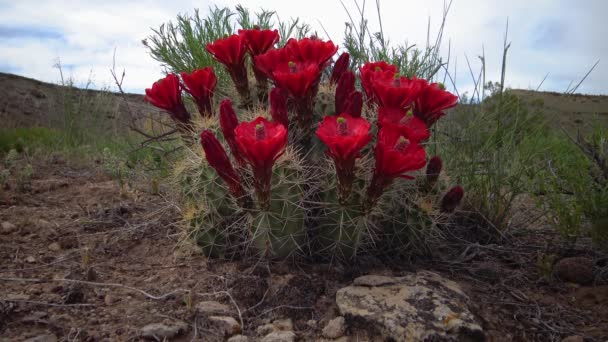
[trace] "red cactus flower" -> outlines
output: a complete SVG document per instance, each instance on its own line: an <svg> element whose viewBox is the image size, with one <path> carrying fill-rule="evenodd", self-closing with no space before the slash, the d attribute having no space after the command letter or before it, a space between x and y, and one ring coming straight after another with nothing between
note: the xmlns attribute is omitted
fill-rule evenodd
<svg viewBox="0 0 608 342"><path fill-rule="evenodd" d="M435 83L429 84L425 81L421 83L421 89L415 101L414 108L413 106L414 115L425 121L428 126L430 127L438 120L445 115L444 110L451 108L457 105L458 101L458 97L445 90L444 86L439 83Z"/></svg>
<svg viewBox="0 0 608 342"><path fill-rule="evenodd" d="M230 99L226 99L221 102L220 107L220 116L219 120L223 135L229 146L232 154L235 159L237 163L241 167L245 165L245 160L237 144L234 130L238 125L238 119L234 110Z"/></svg>
<svg viewBox="0 0 608 342"><path fill-rule="evenodd" d="M206 130L201 133L201 144L205 152L205 157L211 167L215 169L218 174L225 182L228 186L231 193L235 198L241 198L245 193L241 183L240 177L231 164L230 160L221 144L210 130Z"/></svg>
<svg viewBox="0 0 608 342"><path fill-rule="evenodd" d="M185 72L180 73L185 86L185 90L192 96L198 108L199 112L202 116L210 116L213 114L211 105L213 97L213 93L217 83L217 78L211 67L207 67L196 70L189 74Z"/></svg>
<svg viewBox="0 0 608 342"><path fill-rule="evenodd" d="M435 185L438 179L441 172L443 163L441 158L438 156L433 156L429 161L427 165L426 172L426 178L427 185L430 189Z"/></svg>
<svg viewBox="0 0 608 342"><path fill-rule="evenodd" d="M374 173L370 184L367 190L367 196L364 209L368 211L373 207L386 188L392 183L394 179L400 177L402 178L413 179L413 177L405 174L406 172L413 171L423 168L426 163L426 151L417 143L412 141L400 131L392 127L383 127L378 134L378 141L374 151L375 155L375 164Z"/></svg>
<svg viewBox="0 0 608 342"><path fill-rule="evenodd" d="M273 120L283 125L287 130L289 123L288 116L287 103L285 98L281 89L276 87L271 90L270 95L270 113Z"/></svg>
<svg viewBox="0 0 608 342"><path fill-rule="evenodd" d="M279 40L279 35L278 30L262 29L256 28L245 30L238 30L238 34L244 37L246 44L248 50L252 56L256 56L264 53L273 47Z"/></svg>
<svg viewBox="0 0 608 342"><path fill-rule="evenodd" d="M266 77L274 79L273 72L278 65L287 64L290 60L294 61L289 51L283 48L279 49L270 49L265 53L254 57L254 63L259 70L266 75Z"/></svg>
<svg viewBox="0 0 608 342"><path fill-rule="evenodd" d="M370 62L365 64L360 68L360 72L361 84L363 88L368 99L375 101L374 94L372 87L374 79L379 76L383 78L392 78L397 72L397 67L391 64L389 64L383 61L378 62Z"/></svg>
<svg viewBox="0 0 608 342"><path fill-rule="evenodd" d="M157 107L166 110L170 114L173 120L182 124L189 124L191 118L190 114L185 107L181 95L181 87L178 76L172 73L164 78L154 83L152 87L144 90L146 94L144 100Z"/></svg>
<svg viewBox="0 0 608 342"><path fill-rule="evenodd" d="M295 98L300 98L307 97L313 88L320 74L318 66L312 63L307 63L289 62L284 64L278 65L273 73L273 77L277 85L278 86L286 90Z"/></svg>
<svg viewBox="0 0 608 342"><path fill-rule="evenodd" d="M275 162L284 152L287 141L287 131L283 125L279 123L269 121L262 117L259 117L252 121L240 123L235 130L236 139L240 149L251 166L254 174L254 183L260 207L266 211L270 204L270 190L272 173L272 169Z"/></svg>
<svg viewBox="0 0 608 342"><path fill-rule="evenodd" d="M216 60L223 64L230 75L240 96L242 101L245 106L251 106L251 101L249 91L249 87L245 63L245 56L247 49L245 38L240 35L232 35L226 38L217 40L212 43L206 45L206 50L213 55Z"/></svg>
<svg viewBox="0 0 608 342"><path fill-rule="evenodd" d="M411 141L418 142L426 140L430 137L430 133L424 121L412 115L411 112L404 109L379 107L378 110L378 127L385 127L390 126L399 130L405 134Z"/></svg>
<svg viewBox="0 0 608 342"><path fill-rule="evenodd" d="M355 74L351 71L346 71L339 80L335 92L335 113L338 114L346 112L346 106L352 93L356 91L355 86Z"/></svg>
<svg viewBox="0 0 608 342"><path fill-rule="evenodd" d="M334 65L330 79L330 84L337 84L341 77L348 69L350 62L350 56L347 52L343 52L340 56L336 61Z"/></svg>
<svg viewBox="0 0 608 342"><path fill-rule="evenodd" d="M295 61L304 62L316 63L318 67L322 70L331 57L337 52L338 46L334 45L332 41L324 41L319 39L305 38L298 40L290 38L284 48L288 50Z"/></svg>
<svg viewBox="0 0 608 342"><path fill-rule="evenodd" d="M418 95L421 89L421 83L416 80L418 79L410 79L397 74L391 79L386 77L373 79L372 84L372 90L380 107L395 108L409 108Z"/></svg>
<svg viewBox="0 0 608 342"><path fill-rule="evenodd" d="M454 211L460 204L464 195L464 190L462 186L458 185L450 189L444 196L441 201L440 206L440 211L446 213L450 213Z"/></svg>
<svg viewBox="0 0 608 342"><path fill-rule="evenodd" d="M338 116L325 116L323 120L319 125L316 134L323 143L328 147L327 154L333 159L336 169L339 185L339 196L342 203L346 201L350 193L354 179L354 172L355 160L360 157L360 150L371 141L372 137L369 132L371 126L369 122L362 118L355 118L348 114L342 114Z"/></svg>

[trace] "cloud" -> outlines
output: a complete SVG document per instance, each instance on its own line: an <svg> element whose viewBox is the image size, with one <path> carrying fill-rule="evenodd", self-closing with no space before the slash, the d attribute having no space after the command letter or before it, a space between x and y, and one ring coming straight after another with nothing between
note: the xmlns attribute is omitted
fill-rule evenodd
<svg viewBox="0 0 608 342"><path fill-rule="evenodd" d="M548 72L548 77L543 86L545 90L564 91L569 80L579 80L597 59L604 59L579 90L591 93L608 93L608 44L604 43L608 28L601 16L608 11L608 0L589 0L582 2L571 0L454 0L445 25L442 54L447 57L449 42L451 70L458 86L469 87L473 82L464 56L467 56L476 75L481 65L477 56L485 51L487 79L498 80L502 61L502 46L507 16L509 20L509 40L512 44L508 54L507 71L507 84L513 87L535 87ZM0 71L12 72L51 82L58 81L59 75L53 65L58 57L76 79L86 80L92 70L99 87L112 84L109 72L115 48L117 67L126 69L125 85L127 89L140 93L162 75L159 64L150 57L141 41L152 33L151 29L175 18L178 13L192 13L195 7L200 7L204 15L209 4L190 0L143 0L126 2L117 0L86 2L74 0L24 0L18 1L0 0ZM444 0L424 1L381 1L382 28L392 43L406 43L425 47L429 20L431 40L436 34L444 7ZM218 0L216 5L233 7L239 2L255 11L262 8L275 10L282 19L299 17L312 26L322 37L326 31L335 42L341 43L344 33L344 23L350 19L339 0L310 0L298 2L271 0L258 0L254 3L235 0ZM374 1L367 1L366 11L371 31L376 32L380 26ZM342 0L354 18L360 15L353 1Z"/></svg>

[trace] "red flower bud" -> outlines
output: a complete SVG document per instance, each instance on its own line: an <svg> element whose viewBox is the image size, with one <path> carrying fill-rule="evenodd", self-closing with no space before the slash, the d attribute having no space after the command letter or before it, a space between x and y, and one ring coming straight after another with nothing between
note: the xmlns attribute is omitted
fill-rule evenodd
<svg viewBox="0 0 608 342"><path fill-rule="evenodd" d="M200 115L205 116L210 116L213 114L211 105L213 97L213 93L217 83L217 78L211 67L207 67L196 70L189 74L182 71L181 76L186 90L192 97L197 105Z"/></svg>
<svg viewBox="0 0 608 342"><path fill-rule="evenodd" d="M346 105L345 112L350 114L354 117L361 117L363 104L363 95L360 91L356 91L352 93L351 94Z"/></svg>
<svg viewBox="0 0 608 342"><path fill-rule="evenodd" d="M426 180L429 187L432 187L437 181L441 172L442 168L442 159L438 156L433 156L429 161L427 165L426 172Z"/></svg>
<svg viewBox="0 0 608 342"><path fill-rule="evenodd" d="M461 202L464 195L464 190L462 186L458 185L450 189L444 196L441 201L440 207L440 211L446 213L450 213L454 211L458 207Z"/></svg>
<svg viewBox="0 0 608 342"><path fill-rule="evenodd" d="M233 167L224 149L220 143L210 130L206 130L201 133L201 144L205 152L205 157L211 167L215 169L218 174L225 182L227 184L232 195L236 198L242 197L245 193L238 174Z"/></svg>
<svg viewBox="0 0 608 342"><path fill-rule="evenodd" d="M221 102L220 107L220 124L224 137L228 144L230 148L232 154L236 161L239 166L245 166L245 161L236 141L234 129L238 126L238 119L234 110L230 99L226 99Z"/></svg>
<svg viewBox="0 0 608 342"><path fill-rule="evenodd" d="M287 103L285 98L281 89L275 87L271 90L270 95L270 113L273 120L283 125L287 130L289 123L288 116Z"/></svg>
<svg viewBox="0 0 608 342"><path fill-rule="evenodd" d="M339 80L335 92L335 111L336 115L346 112L346 106L349 99L352 93L356 91L355 86L355 74L351 71L346 71Z"/></svg>
<svg viewBox="0 0 608 342"><path fill-rule="evenodd" d="M330 79L330 84L337 84L341 77L348 69L350 61L350 56L347 52L343 52L340 56L335 63L332 72Z"/></svg>
<svg viewBox="0 0 608 342"><path fill-rule="evenodd" d="M154 83L152 87L144 90L146 94L144 100L159 108L166 110L169 113L173 120L183 124L190 124L191 117L184 105L181 95L181 87L178 76L171 73L164 78Z"/></svg>

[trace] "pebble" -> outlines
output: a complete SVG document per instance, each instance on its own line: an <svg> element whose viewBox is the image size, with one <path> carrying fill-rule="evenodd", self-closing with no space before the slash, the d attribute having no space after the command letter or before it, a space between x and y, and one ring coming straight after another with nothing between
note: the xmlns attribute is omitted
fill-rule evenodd
<svg viewBox="0 0 608 342"><path fill-rule="evenodd" d="M61 245L57 242L52 242L48 247L49 250L54 251L56 252L61 250Z"/></svg>
<svg viewBox="0 0 608 342"><path fill-rule="evenodd" d="M232 336L241 333L241 327L239 323L232 317L226 316L210 316L208 319L211 326L212 327L218 330L226 337Z"/></svg>
<svg viewBox="0 0 608 342"><path fill-rule="evenodd" d="M145 326L141 329L140 335L145 338L158 340L171 339L187 331L189 326L184 322L178 321L176 322L169 322L155 323L149 324Z"/></svg>
<svg viewBox="0 0 608 342"><path fill-rule="evenodd" d="M5 221L1 223L1 232L4 234L9 234L15 231L17 228L15 225L7 221Z"/></svg>
<svg viewBox="0 0 608 342"><path fill-rule="evenodd" d="M327 338L334 339L338 338L344 335L346 327L345 326L345 318L340 316L335 318L328 322L326 326L324 327L322 332L323 336Z"/></svg>

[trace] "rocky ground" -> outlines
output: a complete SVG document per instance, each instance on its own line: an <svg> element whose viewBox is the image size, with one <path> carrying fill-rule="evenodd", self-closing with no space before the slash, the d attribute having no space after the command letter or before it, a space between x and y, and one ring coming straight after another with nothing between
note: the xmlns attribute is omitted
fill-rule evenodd
<svg viewBox="0 0 608 342"><path fill-rule="evenodd" d="M34 177L30 187L17 189L12 177L0 195L0 341L135 341L139 340L206 341L400 341L439 340L494 341L529 340L605 341L608 337L608 259L598 252L578 246L566 250L555 244L551 232L541 228L523 229L519 235L501 244L461 243L451 239L429 256L389 263L367 257L354 265L287 263L270 264L260 261L223 261L207 259L180 242L179 209L161 195L151 195L145 187L122 189L95 166L75 168L58 158L43 162L34 162Z"/></svg>

